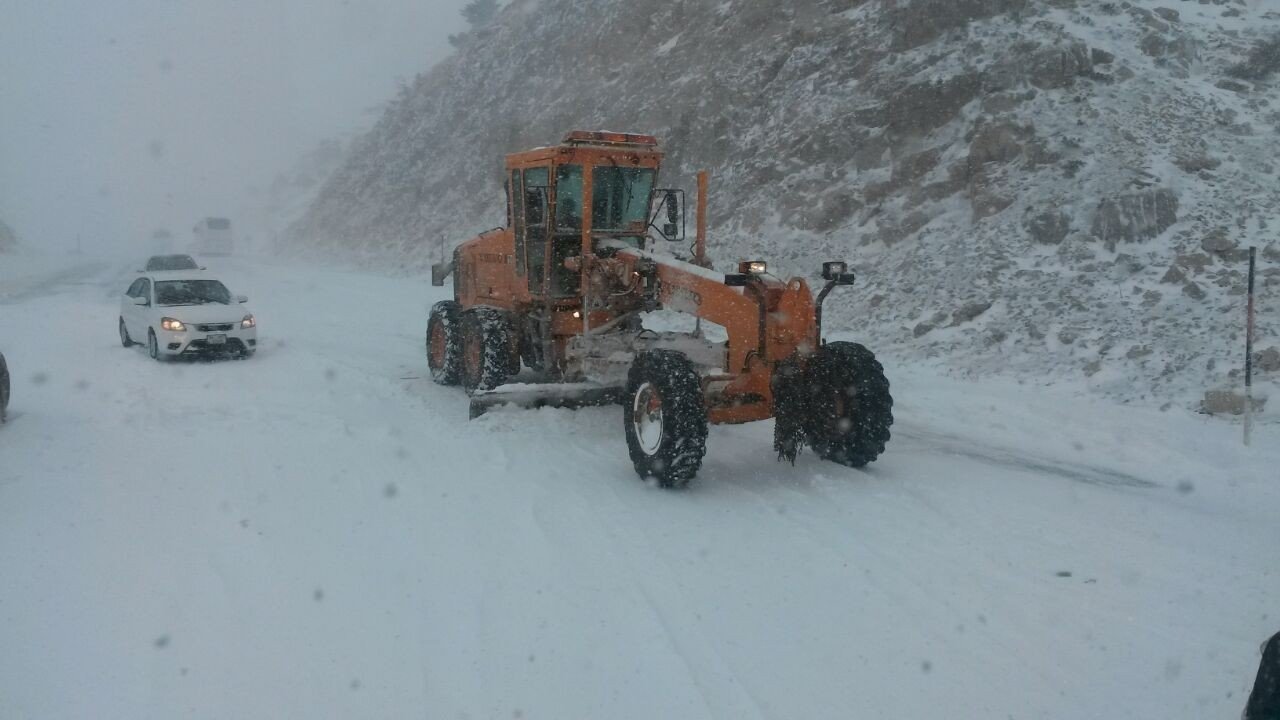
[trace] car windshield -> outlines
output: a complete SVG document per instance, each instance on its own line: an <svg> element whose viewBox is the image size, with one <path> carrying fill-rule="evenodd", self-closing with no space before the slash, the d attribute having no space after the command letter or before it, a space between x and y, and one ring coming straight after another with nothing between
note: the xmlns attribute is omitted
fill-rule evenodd
<svg viewBox="0 0 1280 720"><path fill-rule="evenodd" d="M148 262L146 268L149 271L166 271L198 269L198 266L190 256L185 255L153 256Z"/></svg>
<svg viewBox="0 0 1280 720"><path fill-rule="evenodd" d="M155 286L157 305L164 306L191 305L199 305L212 303L231 304L231 297L229 291L221 282L214 280L174 280L174 281L158 281Z"/></svg>

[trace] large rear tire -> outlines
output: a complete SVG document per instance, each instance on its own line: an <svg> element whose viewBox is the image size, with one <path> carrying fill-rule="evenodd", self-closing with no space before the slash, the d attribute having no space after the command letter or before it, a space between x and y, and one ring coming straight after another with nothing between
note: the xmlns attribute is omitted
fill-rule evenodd
<svg viewBox="0 0 1280 720"><path fill-rule="evenodd" d="M0 423L6 422L7 416L7 408L9 403L11 390L9 373L4 355L0 353Z"/></svg>
<svg viewBox="0 0 1280 720"><path fill-rule="evenodd" d="M426 350L429 368L433 381L440 385L451 386L460 384L462 373L462 348L461 307L456 301L442 301L435 304L431 311L426 333Z"/></svg>
<svg viewBox="0 0 1280 720"><path fill-rule="evenodd" d="M515 348L511 323L506 314L493 308L477 307L462 312L461 329L462 361L461 381L468 394L493 389L505 384L511 373L511 358Z"/></svg>
<svg viewBox="0 0 1280 720"><path fill-rule="evenodd" d="M823 346L810 359L806 374L810 396L807 433L810 445L820 457L850 467L862 467L877 459L884 451L893 421L891 389L882 366L871 351L859 344L844 342L832 342Z"/></svg>
<svg viewBox="0 0 1280 720"><path fill-rule="evenodd" d="M699 470L706 451L708 420L700 379L691 362L681 353L668 350L650 350L639 354L630 368L624 406L624 425L629 453L636 471L642 478L653 476L663 488L680 488L686 486Z"/></svg>

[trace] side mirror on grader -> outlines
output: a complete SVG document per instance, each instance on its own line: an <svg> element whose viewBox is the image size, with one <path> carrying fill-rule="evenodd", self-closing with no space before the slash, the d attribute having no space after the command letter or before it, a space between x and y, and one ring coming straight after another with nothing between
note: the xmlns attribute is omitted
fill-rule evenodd
<svg viewBox="0 0 1280 720"><path fill-rule="evenodd" d="M673 192L668 192L665 197L668 222L664 225L665 235L668 237L674 237L678 231L678 221L680 217L678 202L678 196Z"/></svg>
<svg viewBox="0 0 1280 720"><path fill-rule="evenodd" d="M645 245L647 230L674 242L685 238L684 192L655 187L663 155L652 135L573 131L561 144L507 156L506 168L524 212L514 214L514 227L487 232L458 246L453 262L433 267L433 285L454 274L454 299L436 303L427 326L426 347L431 377L441 385L462 385L470 395L472 418L501 405L569 408L618 403L629 456L637 473L665 487L684 487L703 465L709 426L774 419L774 449L780 459L793 461L806 445L822 458L850 467L863 467L883 454L893 420L889 381L872 351L852 342L825 342L822 336L822 306L834 287L852 285L856 278L842 260L822 264L823 286L816 297L803 277L778 278L763 259L741 262L734 273L716 272L706 254L707 172L698 173L697 236L689 262ZM697 317L692 333L646 327L648 312L658 309ZM570 226L544 222L587 195L589 212ZM703 320L721 327L728 340L716 341L697 330ZM631 202L647 196L649 207L633 209Z"/></svg>
<svg viewBox="0 0 1280 720"><path fill-rule="evenodd" d="M651 205L656 205L652 214L650 224L666 241L677 242L685 239L686 215L684 208L684 191L677 189L655 189L652 193ZM665 221L660 228L656 225L657 218L665 213Z"/></svg>
<svg viewBox="0 0 1280 720"><path fill-rule="evenodd" d="M436 263L431 266L431 285L435 287L443 287L447 278L451 275L454 269L452 262L444 262L440 263Z"/></svg>

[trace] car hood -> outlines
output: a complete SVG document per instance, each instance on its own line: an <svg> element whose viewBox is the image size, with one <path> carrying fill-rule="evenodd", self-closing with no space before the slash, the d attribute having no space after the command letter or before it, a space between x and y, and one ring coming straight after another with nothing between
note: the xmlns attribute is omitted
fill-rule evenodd
<svg viewBox="0 0 1280 720"><path fill-rule="evenodd" d="M158 306L157 310L162 316L175 318L185 323L207 324L212 323L237 323L250 312L245 305L239 304L224 305L216 304L185 306Z"/></svg>

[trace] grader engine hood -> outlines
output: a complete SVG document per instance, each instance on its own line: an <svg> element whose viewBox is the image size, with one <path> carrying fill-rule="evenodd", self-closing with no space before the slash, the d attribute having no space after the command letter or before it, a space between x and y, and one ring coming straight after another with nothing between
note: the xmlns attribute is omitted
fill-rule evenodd
<svg viewBox="0 0 1280 720"><path fill-rule="evenodd" d="M756 362L777 362L797 352L808 355L818 345L813 296L806 282L798 277L784 282L767 274L752 275L742 284L729 285L741 276L727 275L665 255L628 248L618 252L619 256L652 263L656 266L657 297L664 308L701 318L725 328L729 336L726 372L743 372Z"/></svg>

